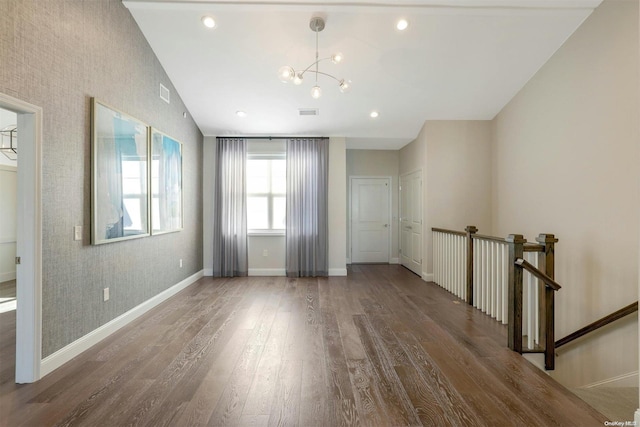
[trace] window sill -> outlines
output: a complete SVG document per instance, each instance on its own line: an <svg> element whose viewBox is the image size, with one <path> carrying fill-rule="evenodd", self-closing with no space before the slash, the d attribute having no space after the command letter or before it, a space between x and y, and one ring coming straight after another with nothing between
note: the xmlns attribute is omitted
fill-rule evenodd
<svg viewBox="0 0 640 427"><path fill-rule="evenodd" d="M286 235L285 231L250 231L246 234L250 237L276 237L280 236L283 237Z"/></svg>

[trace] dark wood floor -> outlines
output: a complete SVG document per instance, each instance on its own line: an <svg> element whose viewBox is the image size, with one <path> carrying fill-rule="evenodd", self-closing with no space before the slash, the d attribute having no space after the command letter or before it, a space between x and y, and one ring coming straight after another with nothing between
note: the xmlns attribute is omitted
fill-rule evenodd
<svg viewBox="0 0 640 427"><path fill-rule="evenodd" d="M507 329L432 284L427 284L400 266L353 266L348 276L317 279L257 278L214 279L205 278L35 384L16 386L3 375L0 386L0 425L13 426L117 426L280 425L319 426L361 425L368 426L602 426L605 418L521 357L505 348ZM11 324L1 317L3 339Z"/></svg>

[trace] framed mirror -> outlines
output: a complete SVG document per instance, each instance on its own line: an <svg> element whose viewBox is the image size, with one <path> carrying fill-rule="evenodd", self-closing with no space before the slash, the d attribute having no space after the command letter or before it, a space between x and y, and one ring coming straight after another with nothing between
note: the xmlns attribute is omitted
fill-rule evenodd
<svg viewBox="0 0 640 427"><path fill-rule="evenodd" d="M152 235L182 230L183 226L182 170L182 144L173 138L155 129L151 129L151 213Z"/></svg>
<svg viewBox="0 0 640 427"><path fill-rule="evenodd" d="M97 100L92 97L92 241L94 245L147 236L149 235L149 199L148 195L149 133L148 126L140 121Z"/></svg>

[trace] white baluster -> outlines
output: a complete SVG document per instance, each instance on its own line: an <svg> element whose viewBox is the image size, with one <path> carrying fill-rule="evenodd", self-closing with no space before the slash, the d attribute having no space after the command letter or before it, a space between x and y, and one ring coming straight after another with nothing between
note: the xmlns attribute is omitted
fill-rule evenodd
<svg viewBox="0 0 640 427"><path fill-rule="evenodd" d="M540 303L539 299L540 293L540 286L544 285L536 278L534 278L533 294L534 304L534 326L533 330L534 334L534 342L536 345L539 344L540 338L540 321L539 317L540 307ZM538 269L538 253L532 253L532 264Z"/></svg>
<svg viewBox="0 0 640 427"><path fill-rule="evenodd" d="M473 246L473 285L474 283L473 290L473 294L471 297L472 301L472 305L477 308L477 299L479 282L478 279L479 264L478 260L480 256L479 249L478 240L473 238L472 242Z"/></svg>
<svg viewBox="0 0 640 427"><path fill-rule="evenodd" d="M451 286L451 291L455 296L456 291L458 276L458 268L459 260L457 236L453 234L452 239L452 245L454 257L454 263L452 271L453 275L453 278Z"/></svg>
<svg viewBox="0 0 640 427"><path fill-rule="evenodd" d="M462 298L463 294L463 290L464 264L465 253L464 252L464 239L462 236L458 236L458 250L459 254L458 275L458 283L457 296Z"/></svg>
<svg viewBox="0 0 640 427"><path fill-rule="evenodd" d="M502 320L503 324L508 324L508 271L509 267L508 262L508 248L507 244L502 244L502 258L503 262L502 277Z"/></svg>
<svg viewBox="0 0 640 427"><path fill-rule="evenodd" d="M462 237L462 249L463 259L462 268L463 276L461 292L461 299L466 301L467 297L467 279L466 281L467 273L468 256L467 245L467 241L466 237Z"/></svg>
<svg viewBox="0 0 640 427"><path fill-rule="evenodd" d="M502 243L498 243L496 247L496 271L497 275L496 280L496 320L501 321L502 319L502 298L501 300L502 292L502 272L503 268L502 249Z"/></svg>
<svg viewBox="0 0 640 427"><path fill-rule="evenodd" d="M534 333L533 331L534 323L533 319L535 310L534 304L535 300L534 295L534 277L531 273L527 273L527 300L528 304L527 305L528 309L527 318L527 326L528 346L530 349L534 348ZM528 259L529 263L531 259L531 252L527 252L524 257Z"/></svg>

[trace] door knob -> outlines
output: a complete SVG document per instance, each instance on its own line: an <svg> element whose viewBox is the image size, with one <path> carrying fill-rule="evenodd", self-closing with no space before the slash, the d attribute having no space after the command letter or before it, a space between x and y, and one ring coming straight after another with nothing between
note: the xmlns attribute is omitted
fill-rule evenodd
<svg viewBox="0 0 640 427"><path fill-rule="evenodd" d="M388 228L389 224L384 224L384 227L387 228Z"/></svg>

